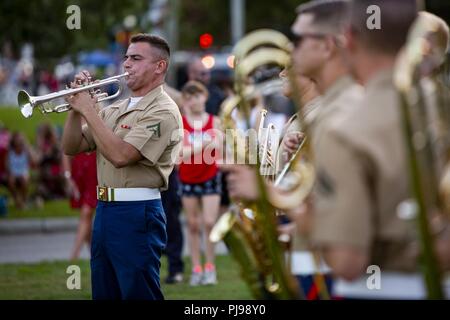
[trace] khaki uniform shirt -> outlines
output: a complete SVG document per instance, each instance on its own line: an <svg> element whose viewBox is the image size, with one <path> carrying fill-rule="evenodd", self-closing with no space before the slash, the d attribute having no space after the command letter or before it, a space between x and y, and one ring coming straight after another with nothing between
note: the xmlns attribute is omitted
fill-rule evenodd
<svg viewBox="0 0 450 320"><path fill-rule="evenodd" d="M320 161L319 159L322 155L315 154L317 145L321 141L323 133L336 122L338 122L347 115L360 104L364 94L364 89L355 83L350 76L343 76L337 80L321 97L320 102L320 108L317 109L313 117L309 119L308 123L311 135L312 135L312 150L316 161ZM294 238L294 248L299 249L304 249L306 241L302 236L298 235Z"/></svg>
<svg viewBox="0 0 450 320"><path fill-rule="evenodd" d="M99 185L118 188L133 188L142 187L167 189L169 176L179 155L182 139L182 122L180 113L176 103L167 95L161 84L146 95L134 106L128 110L129 99L119 101L102 110L99 115L108 127L119 137L136 148L144 158L136 163L122 168L117 168L100 153L97 154L97 172ZM91 150L96 148L94 140L88 126L84 125L83 130L83 136L87 140Z"/></svg>
<svg viewBox="0 0 450 320"><path fill-rule="evenodd" d="M364 90L363 87L355 83L353 79L349 76L342 76L323 94L321 102L322 106L316 115L312 123L311 130L313 151L315 152L315 146L320 143L324 132L328 130L334 123L338 122L354 109L358 106L364 94Z"/></svg>
<svg viewBox="0 0 450 320"><path fill-rule="evenodd" d="M314 202L316 211L312 239L317 245L344 245L364 250L371 256L370 263L380 266L382 270L411 271L415 269L417 248L415 226L415 220L402 220L397 213L398 204L410 197L406 151L402 129L401 114L398 95L393 86L392 71L381 71L367 84L365 96L361 103L342 119L323 129L319 141L316 145L317 179Z"/></svg>

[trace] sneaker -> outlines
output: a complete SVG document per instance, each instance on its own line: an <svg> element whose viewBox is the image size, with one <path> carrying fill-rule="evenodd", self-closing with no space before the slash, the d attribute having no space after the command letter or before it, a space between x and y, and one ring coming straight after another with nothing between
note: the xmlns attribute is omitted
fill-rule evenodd
<svg viewBox="0 0 450 320"><path fill-rule="evenodd" d="M192 272L190 280L190 286L197 286L201 284L202 284L203 278L203 273L201 272Z"/></svg>
<svg viewBox="0 0 450 320"><path fill-rule="evenodd" d="M203 285L213 285L217 284L217 278L216 271L214 270L207 270L209 271L205 271L204 274L202 282Z"/></svg>
<svg viewBox="0 0 450 320"><path fill-rule="evenodd" d="M177 274L172 274L170 275L165 279L165 283L168 284L174 284L183 282L183 274L181 273L175 273Z"/></svg>

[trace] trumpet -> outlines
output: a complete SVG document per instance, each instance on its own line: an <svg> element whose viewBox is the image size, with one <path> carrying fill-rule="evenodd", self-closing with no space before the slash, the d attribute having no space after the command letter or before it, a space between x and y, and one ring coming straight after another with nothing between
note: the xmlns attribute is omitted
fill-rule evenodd
<svg viewBox="0 0 450 320"><path fill-rule="evenodd" d="M35 108L39 108L40 112L44 114L55 112L58 113L69 111L71 109L70 105L66 103L54 106L47 103L52 100L76 94L84 91L88 91L96 95L99 103L100 102L113 99L119 96L122 92L122 87L120 84L120 79L129 75L128 72L107 78L93 83L88 84L78 88L70 88L40 96L31 96L24 90L20 90L18 94L18 102L22 115L26 118L30 118L32 115ZM105 92L101 92L98 88L115 83L119 85L117 92L112 95L109 95Z"/></svg>

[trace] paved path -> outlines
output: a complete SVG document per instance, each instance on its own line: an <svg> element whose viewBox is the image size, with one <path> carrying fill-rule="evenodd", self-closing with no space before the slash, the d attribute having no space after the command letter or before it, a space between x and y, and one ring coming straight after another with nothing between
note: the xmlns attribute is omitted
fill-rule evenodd
<svg viewBox="0 0 450 320"><path fill-rule="evenodd" d="M41 232L31 232L25 222L21 222L21 227L22 232L17 233L13 233L11 229L7 232L0 233L0 263L29 263L54 260L66 260L69 258L75 236L74 228L69 228L70 225L76 226L76 220L64 224L59 220L41 223L39 228ZM224 243L219 243L216 247L217 254L224 254L227 252ZM89 258L89 251L85 246L81 253L81 258ZM49 232L50 229L44 226L49 225L60 226L60 228L53 228L58 232ZM187 244L186 237L183 251L183 255L189 255ZM186 234L186 228L183 220L183 232Z"/></svg>

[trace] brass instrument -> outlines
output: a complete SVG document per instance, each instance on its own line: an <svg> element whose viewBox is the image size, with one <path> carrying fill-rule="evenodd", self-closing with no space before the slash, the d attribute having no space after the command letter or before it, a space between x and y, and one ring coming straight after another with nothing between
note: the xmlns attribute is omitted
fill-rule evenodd
<svg viewBox="0 0 450 320"><path fill-rule="evenodd" d="M261 166L261 158L268 154L268 139L261 145L258 140L258 148L256 155L252 154L247 137L242 136L235 130L227 130L227 141L232 138L233 143L227 146L228 152L232 151L232 156L240 163L251 163L252 157L256 157L256 164L253 164L257 172L258 186L260 198L256 203L236 204L232 206L231 210L221 217L210 234L211 241L215 242L222 239L226 243L235 259L240 263L242 276L249 286L255 298L276 299L295 299L302 298L303 294L288 269L282 247L278 240L275 210L268 200L264 179L259 170ZM253 87L262 87L261 83L255 84L251 83L252 74L259 69L271 65L284 67L290 63L290 45L288 39L280 33L270 30L259 30L251 33L236 44L234 51L236 64L235 71L235 77L236 95L229 98L223 103L221 116L224 129L235 129L235 123L231 116L233 110L238 109L244 116L247 122L247 128L250 128L250 108L248 100ZM244 148L235 148L242 145Z"/></svg>
<svg viewBox="0 0 450 320"><path fill-rule="evenodd" d="M229 249L231 254L241 267L241 275L248 285L252 294L255 299L271 299L272 296L265 286L263 264L257 259L262 255L258 255L259 247L255 245L258 243L252 239L244 224L240 221L236 211L228 211L220 217L210 234L210 241L215 242L224 241Z"/></svg>
<svg viewBox="0 0 450 320"><path fill-rule="evenodd" d="M256 127L258 128L257 140L258 142L258 155L260 158L260 174L265 177L267 181L271 181L274 179L276 172L276 168L275 157L278 146L277 135L277 129L273 123L268 123L266 127L264 126L266 121L267 115L267 110L263 108L260 112L260 117Z"/></svg>
<svg viewBox="0 0 450 320"><path fill-rule="evenodd" d="M441 198L442 194L439 190L438 173L435 166L436 160L433 156L433 142L428 129L428 123L426 106L421 80L424 78L420 68L426 63L436 69L440 67L439 63L433 62L429 54L431 46L428 40L429 35L438 31L438 25L419 16L412 28L406 45L397 60L394 75L394 82L401 100L401 112L405 139L407 146L411 185L417 208L416 217L420 240L424 276L429 299L443 299L444 295L441 280L441 273L434 245L435 240L432 234L429 220L432 212L443 212L447 210L443 204L445 200ZM445 107L441 104L440 109ZM450 196L447 192L446 197Z"/></svg>
<svg viewBox="0 0 450 320"><path fill-rule="evenodd" d="M275 181L274 186L276 186L269 195L269 199L272 205L281 210L291 210L302 205L307 197L311 193L315 179L315 170L313 164L313 154L311 148L310 130L304 118L302 105L298 90L293 90L293 94L292 98L297 108L299 114L298 119L300 123L300 130L306 135L302 140L296 151L282 168ZM289 81L294 85L296 83L293 68L288 68Z"/></svg>
<svg viewBox="0 0 450 320"><path fill-rule="evenodd" d="M30 118L32 115L35 108L38 108L43 114L55 112L58 113L69 111L71 108L69 104L62 104L54 106L47 104L52 100L76 94L84 91L88 91L97 96L99 102L113 99L119 96L122 92L122 88L120 84L120 79L128 76L128 72L98 81L76 88L70 88L40 96L31 96L24 90L19 91L18 96L18 103L22 115L26 118ZM106 93L99 92L99 88L114 83L120 85L116 93L110 96Z"/></svg>
<svg viewBox="0 0 450 320"><path fill-rule="evenodd" d="M272 188L270 194L268 195L270 203L279 210L284 211L291 210L303 205L313 188L316 176L315 166L313 165L314 157L311 146L310 130L308 124L305 120L303 106L300 99L298 90L293 90L293 100L297 108L300 129L305 135L295 152L284 166L278 175L274 183L275 188ZM316 284L320 298L326 300L330 299L330 294L326 285L324 276L318 271L321 263L321 255L314 248L311 252L313 256L315 266L317 271L314 275L314 283ZM295 76L292 68L288 68L289 81L295 86Z"/></svg>

